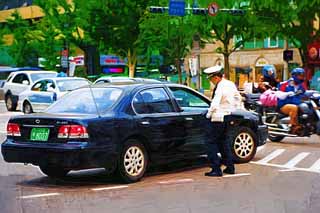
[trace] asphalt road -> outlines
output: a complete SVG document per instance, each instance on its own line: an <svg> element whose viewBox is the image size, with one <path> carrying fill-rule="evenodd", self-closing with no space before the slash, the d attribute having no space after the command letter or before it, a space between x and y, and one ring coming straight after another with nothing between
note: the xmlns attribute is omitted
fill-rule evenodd
<svg viewBox="0 0 320 213"><path fill-rule="evenodd" d="M320 213L320 139L316 136L311 138L288 139L281 143L270 143L260 148L254 160L250 163L236 166L237 174L220 178L210 178L203 175L208 169L204 157L193 161L179 162L158 168L152 168L141 182L128 185L123 184L116 178L108 177L102 169L73 172L66 178L62 180L56 180L45 177L37 168L30 165L16 164L8 164L0 157L0 213L23 213L64 212L69 213L88 212L92 213L107 212L126 212L130 213L139 212L162 212L178 213L205 212L218 212L273 213L281 212L286 213L305 212ZM9 113L4 109L4 104L0 101L0 141L5 140L5 128L8 118L13 114L19 114L19 112Z"/></svg>

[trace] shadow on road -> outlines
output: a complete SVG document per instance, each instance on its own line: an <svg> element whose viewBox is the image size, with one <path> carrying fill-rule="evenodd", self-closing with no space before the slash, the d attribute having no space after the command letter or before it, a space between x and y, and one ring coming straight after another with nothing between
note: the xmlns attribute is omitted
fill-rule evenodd
<svg viewBox="0 0 320 213"><path fill-rule="evenodd" d="M55 188L72 189L79 188L96 187L100 185L114 185L123 184L120 178L116 175L111 175L107 173L104 169L91 169L93 170L74 171L70 172L65 178L61 179L50 178L45 176L39 178L35 178L18 182L17 185L25 187L48 188ZM198 158L198 159L178 161L169 164L163 165L151 165L145 175L147 177L159 175L176 173L193 170L198 168L207 167L207 158Z"/></svg>

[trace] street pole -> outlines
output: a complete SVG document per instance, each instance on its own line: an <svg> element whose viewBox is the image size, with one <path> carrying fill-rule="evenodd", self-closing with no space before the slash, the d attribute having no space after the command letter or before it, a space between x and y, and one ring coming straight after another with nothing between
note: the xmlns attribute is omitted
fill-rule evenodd
<svg viewBox="0 0 320 213"><path fill-rule="evenodd" d="M284 60L284 64L283 79L281 80L286 81L288 78L288 73L289 72L288 68L289 70L288 65L288 61L286 60ZM286 38L284 41L284 50L288 50L288 42Z"/></svg>

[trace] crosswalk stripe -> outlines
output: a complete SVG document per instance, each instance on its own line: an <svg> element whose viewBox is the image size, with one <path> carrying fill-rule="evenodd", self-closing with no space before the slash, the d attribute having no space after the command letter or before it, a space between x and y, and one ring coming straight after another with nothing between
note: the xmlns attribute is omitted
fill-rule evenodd
<svg viewBox="0 0 320 213"><path fill-rule="evenodd" d="M320 159L318 159L309 169L313 171L320 171Z"/></svg>
<svg viewBox="0 0 320 213"><path fill-rule="evenodd" d="M280 155L286 150L284 149L277 149L271 153L264 158L256 162L262 164L267 163Z"/></svg>
<svg viewBox="0 0 320 213"><path fill-rule="evenodd" d="M284 166L284 167L289 168L293 168L301 161L309 155L311 153L305 152L301 152L303 153L300 153L297 155L292 159L287 162Z"/></svg>

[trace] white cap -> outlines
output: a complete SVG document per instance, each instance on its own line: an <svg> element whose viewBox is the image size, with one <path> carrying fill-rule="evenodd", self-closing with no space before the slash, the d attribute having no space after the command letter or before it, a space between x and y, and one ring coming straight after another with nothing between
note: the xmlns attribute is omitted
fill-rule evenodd
<svg viewBox="0 0 320 213"><path fill-rule="evenodd" d="M220 73L223 71L223 66L219 65L217 65L215 66L204 69L206 70L202 71L208 75L207 78L210 78L212 75Z"/></svg>

